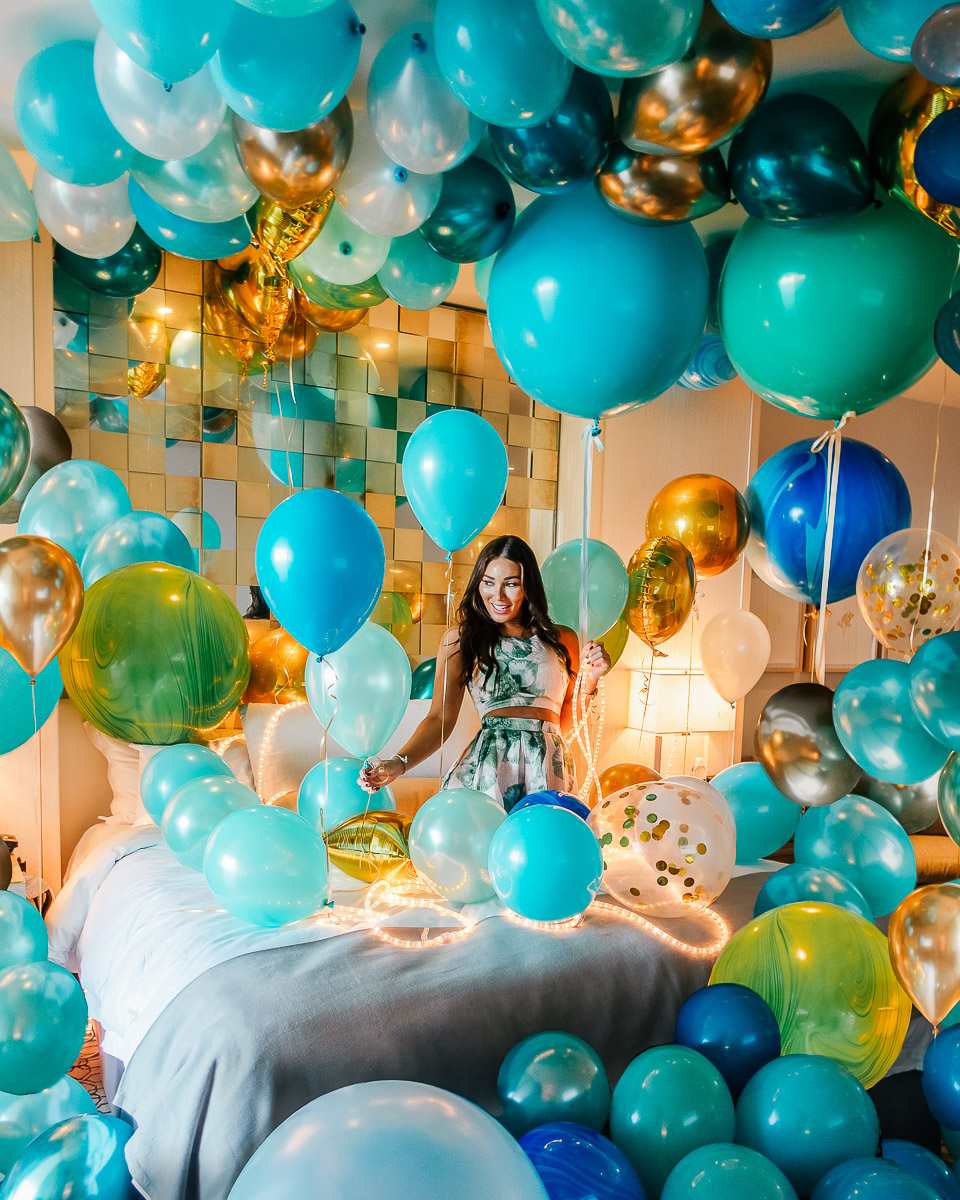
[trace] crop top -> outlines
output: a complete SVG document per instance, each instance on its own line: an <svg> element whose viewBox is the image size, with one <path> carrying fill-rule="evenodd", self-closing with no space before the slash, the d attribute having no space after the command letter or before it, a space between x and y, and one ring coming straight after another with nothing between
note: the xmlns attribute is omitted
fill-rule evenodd
<svg viewBox="0 0 960 1200"><path fill-rule="evenodd" d="M568 673L562 659L535 634L529 638L501 636L495 647L495 657L499 670L493 672L487 680L478 668L467 687L480 717L497 709L513 707L540 707L553 710L559 718L568 686Z"/></svg>

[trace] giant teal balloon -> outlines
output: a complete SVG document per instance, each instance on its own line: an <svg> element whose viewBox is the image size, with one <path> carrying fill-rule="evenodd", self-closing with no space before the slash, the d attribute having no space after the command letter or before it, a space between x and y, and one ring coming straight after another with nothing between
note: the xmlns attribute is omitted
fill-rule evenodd
<svg viewBox="0 0 960 1200"><path fill-rule="evenodd" d="M19 407L7 393L0 388L0 505L5 504L16 492L28 468L30 460L30 433L27 421Z"/></svg>
<svg viewBox="0 0 960 1200"><path fill-rule="evenodd" d="M780 408L825 420L838 420L845 412L865 413L904 391L926 373L936 360L932 329L939 310L949 296L957 261L957 243L945 231L903 205L887 203L831 224L784 228L750 218L739 232L725 262L720 288L720 321L726 349L740 376L762 397Z"/></svg>
<svg viewBox="0 0 960 1200"><path fill-rule="evenodd" d="M66 182L86 186L100 185L119 179L128 166L134 150L125 143L110 121L100 101L95 84L92 46L79 42L55 43L34 55L21 70L14 93L14 110L17 128L26 147L40 166L53 176Z"/></svg>
<svg viewBox="0 0 960 1200"><path fill-rule="evenodd" d="M47 1088L35 1093L23 1096L0 1092L0 1174L7 1174L32 1141L52 1126L72 1117L98 1112L91 1096L75 1078L65 1075Z"/></svg>
<svg viewBox="0 0 960 1200"><path fill-rule="evenodd" d="M774 908L804 901L814 901L835 904L868 919L873 919L871 909L859 889L838 870L798 862L794 862L770 874L759 893L754 908L754 917Z"/></svg>
<svg viewBox="0 0 960 1200"><path fill-rule="evenodd" d="M64 548L80 563L87 547L106 525L132 510L130 498L120 478L110 469L95 461L75 459L57 465L40 478L31 490L22 506L17 533L37 535L48 538Z"/></svg>
<svg viewBox="0 0 960 1200"><path fill-rule="evenodd" d="M715 6L722 17L735 28L753 37L779 39L799 34L819 23L837 6L837 0L717 0Z"/></svg>
<svg viewBox="0 0 960 1200"><path fill-rule="evenodd" d="M591 419L623 412L659 395L680 377L699 345L706 314L708 274L702 246L689 223L668 227L632 226L610 212L590 187L566 196L540 196L523 212L508 243L498 252L489 281L488 314L495 350L521 389L557 411Z"/></svg>
<svg viewBox="0 0 960 1200"><path fill-rule="evenodd" d="M768 1159L750 1148L730 1143L720 1143L705 1146L690 1152L672 1169L664 1184L659 1200L687 1200L699 1191L710 1200L774 1200L796 1200L796 1193L783 1173Z"/></svg>
<svg viewBox="0 0 960 1200"><path fill-rule="evenodd" d="M134 563L158 561L190 570L194 569L193 552L185 534L167 517L149 511L132 511L117 518L104 527L89 544L83 555L81 566L85 586L90 586L112 570Z"/></svg>
<svg viewBox="0 0 960 1200"><path fill-rule="evenodd" d="M549 36L562 53L579 67L598 75L621 79L625 77L647 75L682 59L690 47L702 15L704 0L685 0L677 4L660 0L537 0L537 8Z"/></svg>
<svg viewBox="0 0 960 1200"><path fill-rule="evenodd" d="M295 493L275 508L264 522L257 541L255 559L258 581L269 607L283 626L300 644L321 657L345 644L370 616L382 588L385 571L385 553L382 538L372 519L355 501L333 490L314 488Z"/></svg>
<svg viewBox="0 0 960 1200"><path fill-rule="evenodd" d="M550 1031L531 1035L513 1047L503 1061L497 1078L497 1092L502 1108L501 1122L514 1136L519 1137L538 1126L555 1121L572 1122L598 1131L605 1126L610 1109L611 1091L605 1068L595 1050L580 1038L566 1032Z"/></svg>
<svg viewBox="0 0 960 1200"><path fill-rule="evenodd" d="M24 178L10 152L5 146L0 146L0 241L19 241L34 237L38 228L38 218L33 198Z"/></svg>
<svg viewBox="0 0 960 1200"><path fill-rule="evenodd" d="M910 669L906 663L892 660L871 660L854 667L842 680L834 695L834 722L838 736L847 753L869 774L891 783L910 784L926 780L942 768L948 755L948 748L929 734L918 719L911 702Z"/></svg>
<svg viewBox="0 0 960 1200"><path fill-rule="evenodd" d="M912 44L923 23L942 6L939 0L840 0L841 11L846 24L855 39L875 56L909 65Z"/></svg>
<svg viewBox="0 0 960 1200"><path fill-rule="evenodd" d="M396 811L396 802L390 789L386 787L379 790L375 799L359 785L358 779L363 764L361 758L345 757L327 757L310 769L301 782L297 799L297 812L323 835L350 818L374 809L381 811Z"/></svg>
<svg viewBox="0 0 960 1200"><path fill-rule="evenodd" d="M36 727L41 729L55 709L64 690L58 662L56 658L38 674L34 690L27 674L6 650L0 648L0 754L4 754L27 742L36 732L33 709L34 693L36 704Z"/></svg>
<svg viewBox="0 0 960 1200"><path fill-rule="evenodd" d="M26 1095L49 1087L72 1067L83 1044L87 1019L87 1007L83 992L73 975L60 966L48 961L32 961L11 966L0 972L0 1090L19 1095Z"/></svg>
<svg viewBox="0 0 960 1200"><path fill-rule="evenodd" d="M43 919L36 907L15 893L4 890L0 892L0 971L17 964L46 960L48 951L48 939Z"/></svg>
<svg viewBox="0 0 960 1200"><path fill-rule="evenodd" d="M627 601L629 586L627 570L618 554L604 542L588 538L587 573L587 590L588 610L587 637L591 639L600 637L615 625ZM579 538L564 543L554 549L543 563L542 574L551 620L579 632L579 607L581 542Z"/></svg>
<svg viewBox="0 0 960 1200"><path fill-rule="evenodd" d="M711 782L724 797L734 815L736 830L736 860L738 864L748 864L777 850L789 840L797 826L802 810L777 790L769 779L760 763L740 763L721 771Z"/></svg>
<svg viewBox="0 0 960 1200"><path fill-rule="evenodd" d="M242 809L259 806L260 800L255 791L238 780L224 776L193 778L177 790L164 807L160 824L164 840L176 859L193 870L202 871L204 853L208 839L219 823L232 813Z"/></svg>
<svg viewBox="0 0 960 1200"><path fill-rule="evenodd" d="M170 86L197 73L216 51L225 36L233 6L229 0L203 0L202 4L189 0L165 0L161 3L140 3L133 0L92 0L97 15L114 42L139 66Z"/></svg>
<svg viewBox="0 0 960 1200"><path fill-rule="evenodd" d="M418 310L430 309L443 302L452 290L457 280L459 265L438 254L424 239L417 230L402 237L393 239L386 260L376 275L388 296L403 307Z"/></svg>
<svg viewBox="0 0 960 1200"><path fill-rule="evenodd" d="M0 1186L0 1200L51 1200L55 1198L82 1197L86 1200L133 1200L136 1195L125 1159L124 1148L134 1131L131 1123L112 1116L83 1113L49 1127L30 1144Z"/></svg>
<svg viewBox="0 0 960 1200"><path fill-rule="evenodd" d="M960 631L938 635L924 643L910 663L910 690L914 709L925 730L951 750L960 750Z"/></svg>
<svg viewBox="0 0 960 1200"><path fill-rule="evenodd" d="M435 414L419 425L411 436L403 453L402 472L405 491L414 513L429 536L444 550L451 553L463 548L481 532L496 512L503 498L508 478L508 459L503 441L492 425L477 414L461 409L450 409Z"/></svg>
<svg viewBox="0 0 960 1200"><path fill-rule="evenodd" d="M140 226L153 241L163 249L186 258L204 260L228 257L238 253L251 243L251 230L242 216L223 222L200 222L173 214L154 201L135 180L131 179L129 185L130 202Z"/></svg>
<svg viewBox="0 0 960 1200"><path fill-rule="evenodd" d="M207 747L185 744L164 747L154 754L143 771L140 782L140 794L145 809L157 824L161 823L164 809L174 794L191 780L217 776L233 778L233 773L220 756Z"/></svg>
<svg viewBox="0 0 960 1200"><path fill-rule="evenodd" d="M495 891L488 868L489 847L494 834L506 818L503 807L489 796L473 789L460 787L440 791L421 806L413 820L408 837L411 859L418 872L443 896L465 904L493 898Z"/></svg>
<svg viewBox="0 0 960 1200"><path fill-rule="evenodd" d="M475 155L444 173L440 195L433 210L420 226L420 234L437 253L455 263L474 262L496 253L508 238L514 226L516 206L510 185L498 167Z"/></svg>

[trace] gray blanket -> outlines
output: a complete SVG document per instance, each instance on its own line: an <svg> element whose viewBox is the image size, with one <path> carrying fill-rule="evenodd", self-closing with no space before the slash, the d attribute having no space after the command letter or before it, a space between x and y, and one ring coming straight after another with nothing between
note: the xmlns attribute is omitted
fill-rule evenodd
<svg viewBox="0 0 960 1200"><path fill-rule="evenodd" d="M212 968L185 988L166 1009L137 1049L122 1079L116 1102L137 1127L126 1151L135 1181L151 1200L224 1200L245 1162L273 1129L314 1097L355 1082L393 1078L418 1080L451 1090L497 1113L496 1078L506 1051L530 1033L557 1028L581 1036L601 1054L613 1085L632 1058L648 1046L671 1041L677 1012L685 997L707 982L713 960L689 956L621 919L596 913L575 929L561 933L536 932L501 919L486 919L466 940L417 953L385 945L366 930L315 943L256 952ZM735 929L749 920L764 874L734 879L715 907ZM664 926L679 937L703 940L702 930L682 919Z"/></svg>

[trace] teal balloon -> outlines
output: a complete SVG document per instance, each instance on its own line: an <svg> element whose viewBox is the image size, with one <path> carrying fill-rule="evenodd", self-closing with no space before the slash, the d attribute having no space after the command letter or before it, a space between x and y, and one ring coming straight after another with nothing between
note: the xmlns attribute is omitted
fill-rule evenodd
<svg viewBox="0 0 960 1200"><path fill-rule="evenodd" d="M899 1165L882 1158L865 1156L851 1159L839 1164L820 1179L809 1200L941 1200L938 1192L926 1182L912 1175Z"/></svg>
<svg viewBox="0 0 960 1200"><path fill-rule="evenodd" d="M174 857L185 866L197 871L202 871L204 853L209 836L224 818L240 809L259 806L260 800L255 791L238 780L222 776L196 778L187 782L173 794L163 810L160 825L163 838Z"/></svg>
<svg viewBox="0 0 960 1200"><path fill-rule="evenodd" d="M422 805L413 820L408 837L411 860L419 873L443 896L465 904L491 899L495 893L488 866L490 845L494 835L507 817L503 807L486 794L469 788L454 788L440 791Z"/></svg>
<svg viewBox="0 0 960 1200"><path fill-rule="evenodd" d="M51 175L68 183L86 186L100 185L119 179L132 159L133 149L125 143L110 121L100 101L95 84L92 46L82 42L66 41L51 45L34 55L21 70L14 92L14 113L18 131L27 149L40 166Z"/></svg>
<svg viewBox="0 0 960 1200"><path fill-rule="evenodd" d="M672 1169L691 1152L705 1146L733 1142L735 1124L734 1105L728 1088L717 1068L704 1056L693 1050L678 1045L663 1045L646 1050L631 1062L614 1089L610 1114L610 1137L635 1168L648 1195L658 1197Z"/></svg>
<svg viewBox="0 0 960 1200"><path fill-rule="evenodd" d="M88 546L83 556L81 568L85 586L88 587L111 571L135 563L158 561L194 571L193 551L184 533L167 517L149 511L133 511L119 517L103 528Z"/></svg>
<svg viewBox="0 0 960 1200"><path fill-rule="evenodd" d="M98 1112L93 1099L83 1086L73 1077L65 1075L47 1088L25 1096L0 1092L0 1174L7 1174L32 1141L51 1127L69 1118L86 1114L92 1115Z"/></svg>
<svg viewBox="0 0 960 1200"><path fill-rule="evenodd" d="M788 229L750 217L737 235L724 266L719 297L720 324L727 352L742 379L765 400L783 409L823 420L838 420L845 412L866 413L907 389L927 372L936 359L932 330L940 308L949 297L957 260L957 242L938 226L901 204L885 200L880 210L872 208L837 222Z"/></svg>
<svg viewBox="0 0 960 1200"><path fill-rule="evenodd" d="M776 789L760 763L740 763L721 771L711 782L724 797L734 815L736 831L736 862L741 865L749 864L774 852L786 843L796 830L802 810Z"/></svg>
<svg viewBox="0 0 960 1200"><path fill-rule="evenodd" d="M175 793L191 780L216 776L234 778L233 773L220 756L208 748L189 744L179 744L162 748L151 757L141 776L140 787L141 800L147 812L159 826L165 807Z"/></svg>
<svg viewBox="0 0 960 1200"><path fill-rule="evenodd" d="M938 784L938 810L945 828L954 842L960 845L960 752L954 751L949 756L940 774Z"/></svg>
<svg viewBox="0 0 960 1200"><path fill-rule="evenodd" d="M495 832L490 845L488 864L492 883L501 901L516 914L531 920L548 922L567 920L584 911L592 901L600 885L603 863L599 844L591 829L582 819L566 809L538 804L511 814Z"/></svg>
<svg viewBox="0 0 960 1200"><path fill-rule="evenodd" d="M835 904L872 921L873 914L868 903L857 887L838 871L826 867L794 862L772 873L760 890L754 908L755 917L774 908L798 902L811 901Z"/></svg>
<svg viewBox="0 0 960 1200"><path fill-rule="evenodd" d="M516 205L509 182L496 166L478 157L472 157L443 174L440 196L432 212L420 226L419 234L437 254L454 263L474 262L496 253L502 247L513 229L516 215Z"/></svg>
<svg viewBox="0 0 960 1200"><path fill-rule="evenodd" d="M48 951L48 940L44 921L36 907L15 893L4 890L0 892L0 971L16 964L46 960Z"/></svg>
<svg viewBox="0 0 960 1200"><path fill-rule="evenodd" d="M800 819L794 839L795 861L835 871L843 875L862 894L874 918L888 914L916 887L917 873L915 853L908 836L894 817L879 805L861 796L847 796L827 806L808 809Z"/></svg>
<svg viewBox="0 0 960 1200"><path fill-rule="evenodd" d="M33 708L34 696L36 703L36 726L41 729L55 709L63 692L63 685L58 662L56 658L37 676L35 688L31 686L30 678L6 650L0 649L0 754L4 754L26 743L35 733Z"/></svg>
<svg viewBox="0 0 960 1200"><path fill-rule="evenodd" d="M606 1071L597 1053L587 1042L571 1034L558 1031L547 1031L529 1036L512 1048L502 1062L497 1081L497 1092L502 1108L501 1123L517 1138L540 1125L558 1121L575 1123L598 1131L606 1125L611 1103L611 1090Z"/></svg>
<svg viewBox="0 0 960 1200"><path fill-rule="evenodd" d="M22 1096L48 1088L72 1067L83 1045L87 1019L87 1007L83 992L74 976L60 966L48 961L33 961L8 967L0 973L0 1090Z"/></svg>
<svg viewBox="0 0 960 1200"><path fill-rule="evenodd" d="M745 1086L736 1108L736 1141L757 1151L779 1166L800 1196L809 1196L819 1179L837 1164L849 1158L872 1155L876 1151L880 1130L877 1113L871 1098L856 1077L842 1065L822 1055L787 1055L763 1066Z"/></svg>
<svg viewBox="0 0 960 1200"><path fill-rule="evenodd" d="M411 686L411 699L432 699L434 694L436 670L436 657L427 659L420 663L412 673Z"/></svg>
<svg viewBox="0 0 960 1200"><path fill-rule="evenodd" d="M702 1147L685 1156L671 1171L660 1195L660 1200L688 1200L699 1195L714 1200L797 1200L797 1194L782 1171L767 1158L748 1147L726 1142Z"/></svg>
<svg viewBox="0 0 960 1200"><path fill-rule="evenodd" d="M944 633L930 639L922 645L910 663L910 692L914 710L925 730L950 750L960 750L960 632Z"/></svg>
<svg viewBox="0 0 960 1200"><path fill-rule="evenodd" d="M64 548L80 563L89 544L111 522L132 511L131 501L124 485L116 473L99 463L90 460L74 459L57 465L40 478L29 493L22 507L17 529L19 533L46 537Z"/></svg>
<svg viewBox="0 0 960 1200"><path fill-rule="evenodd" d="M138 223L151 239L162 249L186 258L206 261L235 255L248 246L251 240L250 228L242 216L223 222L204 222L191 220L169 212L151 198L135 180L131 179L129 185L129 199Z"/></svg>
<svg viewBox="0 0 960 1200"><path fill-rule="evenodd" d="M127 243L113 255L100 259L90 259L77 254L58 244L54 248L54 262L69 275L92 291L117 298L133 298L152 286L159 274L163 259L161 249L137 226Z"/></svg>
<svg viewBox="0 0 960 1200"><path fill-rule="evenodd" d="M718 0L716 7L721 16L735 28L753 37L778 39L802 33L822 21L837 5L837 0Z"/></svg>
<svg viewBox="0 0 960 1200"><path fill-rule="evenodd" d="M173 84L195 74L212 57L225 36L233 8L232 0L165 0L161 3L139 3L132 0L92 0L95 12L114 42L139 66L167 84Z"/></svg>
<svg viewBox="0 0 960 1200"><path fill-rule="evenodd" d="M905 663L893 660L868 660L849 671L835 691L833 706L834 722L838 736L845 750L865 771L879 779L895 784L910 784L924 781L941 769L949 752L945 745L931 736L918 719L911 700L910 667Z"/></svg>
<svg viewBox="0 0 960 1200"><path fill-rule="evenodd" d="M373 796L362 788L358 781L364 760L354 757L329 757L318 763L307 772L300 785L297 800L297 811L314 828L324 835L346 820L371 810L396 811L396 802L390 787L382 788Z"/></svg>
<svg viewBox="0 0 960 1200"><path fill-rule="evenodd" d="M9 150L4 146L0 146L0 242L27 240L37 235L38 219L35 203L26 182Z"/></svg>
<svg viewBox="0 0 960 1200"><path fill-rule="evenodd" d="M616 551L602 541L589 538L587 569L587 636L591 639L600 637L616 624L627 601L629 589L628 572ZM549 614L553 622L579 632L579 601L581 578L581 543L579 538L560 544L542 564L542 576L548 602Z"/></svg>
<svg viewBox="0 0 960 1200"><path fill-rule="evenodd" d="M135 1130L129 1122L111 1116L85 1113L60 1122L48 1128L31 1143L0 1186L0 1200L64 1200L68 1197L86 1200L134 1200L138 1194L133 1187L123 1149Z"/></svg>
<svg viewBox="0 0 960 1200"><path fill-rule="evenodd" d="M943 6L939 0L841 0L840 7L846 25L857 41L873 55L909 66L912 45L917 34L927 18Z"/></svg>
<svg viewBox="0 0 960 1200"><path fill-rule="evenodd" d="M703 12L703 0L672 2L661 0L537 0L537 7L548 34L560 51L576 65L591 73L616 79L649 74L681 60L690 48Z"/></svg>
<svg viewBox="0 0 960 1200"><path fill-rule="evenodd" d="M416 310L430 309L443 302L452 290L458 277L459 265L441 256L427 243L418 231L393 239L387 259L376 275L389 297L404 307Z"/></svg>
<svg viewBox="0 0 960 1200"><path fill-rule="evenodd" d="M407 497L415 515L426 532L439 547L451 553L464 548L481 532L497 511L505 493L509 469L506 449L498 432L478 414L462 409L448 409L430 416L414 430L404 451L402 462L402 478Z"/></svg>
<svg viewBox="0 0 960 1200"><path fill-rule="evenodd" d="M488 298L489 283L493 265L496 257L495 254L473 263L474 282L475 288L485 306Z"/></svg>
<svg viewBox="0 0 960 1200"><path fill-rule="evenodd" d="M0 388L0 505L5 504L16 492L28 468L30 459L30 434L27 421L19 407L7 393Z"/></svg>
<svg viewBox="0 0 960 1200"><path fill-rule="evenodd" d="M913 1142L896 1138L883 1138L881 1142L881 1152L884 1159L903 1167L907 1172L929 1185L941 1200L960 1200L960 1183L942 1158L923 1146Z"/></svg>

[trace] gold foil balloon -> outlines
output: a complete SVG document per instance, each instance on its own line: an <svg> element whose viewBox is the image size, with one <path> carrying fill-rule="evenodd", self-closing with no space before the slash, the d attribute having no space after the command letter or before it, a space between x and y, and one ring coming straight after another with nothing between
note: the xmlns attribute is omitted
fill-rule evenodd
<svg viewBox="0 0 960 1200"><path fill-rule="evenodd" d="M293 301L293 290L284 268L279 267L267 256L243 265L234 272L225 272L220 268L214 268L215 285L226 304L245 324L257 340L262 341L265 363L272 363L276 358L275 347L291 312Z"/></svg>
<svg viewBox="0 0 960 1200"><path fill-rule="evenodd" d="M646 518L646 534L648 538L671 537L681 542L691 555L698 578L718 575L733 566L745 548L749 533L749 519L746 501L739 491L726 480L711 474L692 474L676 478L661 489L652 502Z"/></svg>
<svg viewBox="0 0 960 1200"><path fill-rule="evenodd" d="M892 651L914 651L930 638L953 629L960 618L960 547L942 534L931 531L928 549L926 529L918 528L899 531L885 538L870 550L861 565L857 580L857 598L862 616L876 639Z"/></svg>
<svg viewBox="0 0 960 1200"><path fill-rule="evenodd" d="M960 999L960 886L952 882L921 887L907 895L891 916L888 929L889 954L896 976L919 1010L934 1026L938 1026Z"/></svg>
<svg viewBox="0 0 960 1200"><path fill-rule="evenodd" d="M304 675L309 652L287 633L282 627L266 633L255 641L250 648L251 671L248 685L242 699L242 703L286 704L306 699Z"/></svg>
<svg viewBox="0 0 960 1200"><path fill-rule="evenodd" d="M733 136L764 97L769 84L772 67L772 45L769 39L750 38L725 22L709 3L705 5L700 26L689 51L677 62L649 75L625 80L621 92L617 129L620 139L631 149L656 153L695 154L716 147Z"/></svg>
<svg viewBox="0 0 960 1200"><path fill-rule="evenodd" d="M141 362L128 369L127 376L128 393L138 399L143 399L153 393L165 379L166 367L163 363Z"/></svg>
<svg viewBox="0 0 960 1200"><path fill-rule="evenodd" d="M683 625L693 609L696 581L693 560L683 545L673 537L655 537L643 543L633 555L628 565L629 593L624 615L631 630L649 646L654 647L673 636Z"/></svg>
<svg viewBox="0 0 960 1200"><path fill-rule="evenodd" d="M83 580L75 559L60 546L45 538L32 535L18 535L0 543L0 643L31 678L35 678L56 656L68 639L79 621L84 602Z"/></svg>
<svg viewBox="0 0 960 1200"><path fill-rule="evenodd" d="M396 878L400 873L410 871L408 836L412 819L404 814L392 811L371 810L365 814L350 818L335 827L325 838L330 861L347 875L369 884Z"/></svg>
<svg viewBox="0 0 960 1200"><path fill-rule="evenodd" d="M317 344L319 333L317 328L302 318L295 306L282 330L274 348L276 360L282 363L301 360L311 353Z"/></svg>
<svg viewBox="0 0 960 1200"><path fill-rule="evenodd" d="M720 152L712 149L701 154L669 155L638 152L616 142L610 147L605 163L593 181L606 206L619 215L640 224L685 222L708 215L722 208L731 198L727 170Z"/></svg>
<svg viewBox="0 0 960 1200"><path fill-rule="evenodd" d="M346 331L360 323L366 315L367 308L345 309L327 308L312 302L303 292L295 290L295 308L315 331L334 332Z"/></svg>
<svg viewBox="0 0 960 1200"><path fill-rule="evenodd" d="M654 769L638 763L621 763L610 766L600 773L598 782L601 797L607 797L613 793L634 787L642 784L659 781L661 777Z"/></svg>
<svg viewBox="0 0 960 1200"><path fill-rule="evenodd" d="M327 219L334 201L333 191L306 203L291 211L275 203L262 199L258 202L256 234L263 254L267 255L277 263L285 263L299 256L319 234Z"/></svg>

